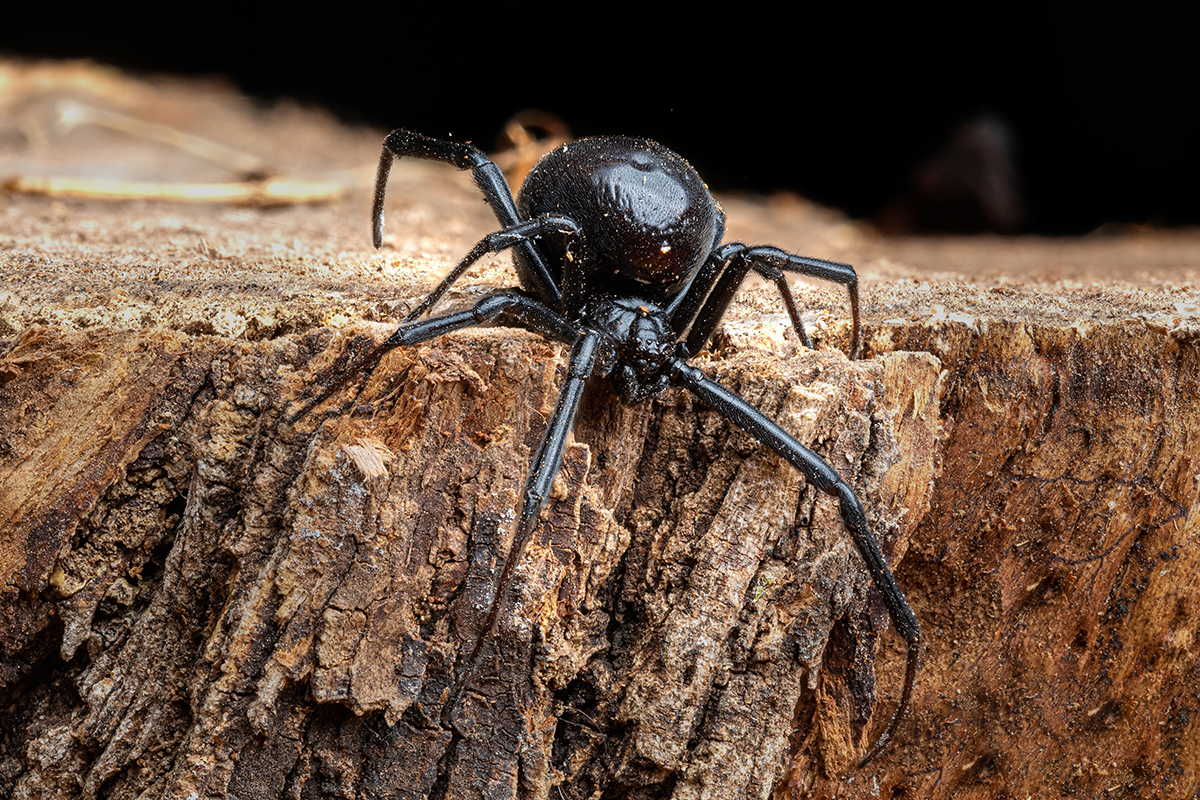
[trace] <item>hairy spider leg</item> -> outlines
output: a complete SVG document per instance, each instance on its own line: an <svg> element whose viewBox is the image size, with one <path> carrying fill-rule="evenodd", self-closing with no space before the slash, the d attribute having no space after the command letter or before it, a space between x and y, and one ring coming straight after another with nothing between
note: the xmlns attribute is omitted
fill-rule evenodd
<svg viewBox="0 0 1200 800"><path fill-rule="evenodd" d="M463 170L470 169L475 182L502 226L509 228L521 222L511 190L501 171L481 150L469 143L440 140L397 128L385 138L377 172L372 213L372 240L377 249L381 246L384 221L384 202L387 182L393 160L399 157L412 157L446 163ZM521 286L547 305L557 308L561 306L561 292L531 239L518 243L524 258L515 260Z"/></svg>
<svg viewBox="0 0 1200 800"><path fill-rule="evenodd" d="M535 527L561 465L563 450L573 426L586 383L594 371L601 344L600 333L588 331L574 342L567 368L567 374L558 396L556 404L534 460L524 489L522 506L516 523L513 539L500 574L488 615L471 651L464 662L454 690L442 711L443 722L448 722L475 673L483 646L493 633L512 579L512 571L519 561Z"/></svg>
<svg viewBox="0 0 1200 800"><path fill-rule="evenodd" d="M514 324L542 333L552 340L572 342L579 334L562 315L538 301L511 290L490 295L477 303L473 309L432 318L421 323L415 321L430 309L465 271L484 255L527 243L546 232L555 231L572 235L584 246L585 240L577 224L568 217L548 214L532 220L522 221L484 237L416 308L405 317L402 324L392 335L339 377L337 381L288 419L288 424L294 423L348 383L355 376L365 371L368 378L385 353L396 347L414 344L466 327L491 323L503 313L519 320ZM496 298L528 300L526 304L518 303L515 307ZM567 282L572 286L580 281L572 279Z"/></svg>
<svg viewBox="0 0 1200 800"><path fill-rule="evenodd" d="M740 243L732 243L715 250L688 289L672 322L681 335L687 330L686 344L689 354L694 355L706 345L748 273L752 270L775 283L783 299L794 327L803 344L811 349L812 344L805 330L784 272L791 272L841 284L847 287L852 313L852 332L849 356L853 360L859 356L861 341L857 276L852 265L790 254L772 246L749 247Z"/></svg>
<svg viewBox="0 0 1200 800"><path fill-rule="evenodd" d="M902 693L897 709L887 727L859 763L860 767L874 759L889 743L907 712L918 667L920 644L920 625L888 566L860 503L852 489L824 459L798 442L778 425L739 396L676 357L671 364L673 381L689 390L721 415L792 464L819 490L838 498L842 518L865 564L874 584L881 594L890 619L907 644L906 669Z"/></svg>
<svg viewBox="0 0 1200 800"><path fill-rule="evenodd" d="M687 285L672 301L666 309L666 313L677 336L682 339L695 319L733 255L745 249L741 243L722 244L718 242L696 274Z"/></svg>
<svg viewBox="0 0 1200 800"><path fill-rule="evenodd" d="M582 241L584 236L577 223L567 216L545 214L531 220L522 221L486 236L449 272L432 292L406 315L403 322L412 322L428 312L472 265L485 255L500 252L505 249L528 242L548 232L557 232L571 235Z"/></svg>
<svg viewBox="0 0 1200 800"><path fill-rule="evenodd" d="M552 340L572 342L579 338L579 331L557 312L536 300L513 291L502 291L483 298L470 309L446 314L421 321L403 324L385 340L352 366L346 369L338 379L287 419L288 424L293 424L349 383L351 379L365 372L367 379L386 353L398 347L415 345L448 333L470 327L501 323L532 330Z"/></svg>
<svg viewBox="0 0 1200 800"><path fill-rule="evenodd" d="M596 365L601 338L596 331L582 332L556 311L536 300L514 291L504 291L487 296L468 310L450 313L426 320L402 324L395 332L344 373L318 396L289 418L289 425L300 419L361 373L371 374L386 353L398 347L414 345L454 331L481 325L504 324L534 331L551 340L574 343L565 380L549 423L531 467L512 543L504 563L486 620L467 658L450 699L443 708L443 719L448 720L473 676L484 644L493 632L511 581L512 571L525 549L561 465L562 455L576 416L585 386Z"/></svg>

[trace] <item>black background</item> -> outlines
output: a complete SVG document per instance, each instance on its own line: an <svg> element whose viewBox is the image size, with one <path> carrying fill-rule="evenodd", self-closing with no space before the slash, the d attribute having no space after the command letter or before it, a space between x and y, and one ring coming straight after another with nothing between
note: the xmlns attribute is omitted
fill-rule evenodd
<svg viewBox="0 0 1200 800"><path fill-rule="evenodd" d="M105 6L22 5L4 11L0 51L8 55L90 58L134 70L224 75L264 102L284 96L329 108L349 121L470 139L489 149L506 118L523 108L541 108L561 116L577 135L620 133L653 137L688 157L716 190L789 190L866 218L909 189L913 169L947 142L957 124L984 112L1007 123L1016 141L1016 165L1027 212L1025 232L1084 234L1110 222L1172 226L1200 224L1197 190L1197 47L1182 19L1163 11L1103 12L1095 5L1017 16L1000 6L970 6L952 15L891 10L809 8L759 15L732 5L674 13L606 5L488 7L486 12L455 4L391 4L386 13L346 4L300 4L279 8L165 4L129 14Z"/></svg>

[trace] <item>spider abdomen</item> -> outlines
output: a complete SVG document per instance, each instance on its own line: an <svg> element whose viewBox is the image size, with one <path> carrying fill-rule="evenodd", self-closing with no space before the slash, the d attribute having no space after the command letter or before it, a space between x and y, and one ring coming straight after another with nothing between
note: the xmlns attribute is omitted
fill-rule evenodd
<svg viewBox="0 0 1200 800"><path fill-rule="evenodd" d="M522 218L530 219L546 213L567 216L580 225L586 238L588 263L583 266L593 282L617 293L667 295L679 290L698 269L713 248L719 227L717 206L699 174L683 157L651 140L629 137L594 137L568 143L546 155L530 172L516 199ZM567 251L571 241L567 237L545 236L536 244L555 278L560 278L565 260L585 254Z"/></svg>

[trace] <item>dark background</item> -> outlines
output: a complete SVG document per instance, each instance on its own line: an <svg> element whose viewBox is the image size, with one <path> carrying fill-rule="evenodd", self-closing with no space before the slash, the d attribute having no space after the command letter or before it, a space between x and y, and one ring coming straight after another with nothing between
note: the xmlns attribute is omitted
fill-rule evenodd
<svg viewBox="0 0 1200 800"><path fill-rule="evenodd" d="M1200 224L1197 194L1197 50L1182 19L1164 12L1102 13L1095 5L1017 17L998 7L974 6L960 18L914 12L811 9L757 16L730 5L675 15L619 6L523 6L479 12L460 5L392 4L385 16L347 5L293 5L272 13L236 7L167 4L132 15L98 5L78 7L24 4L5 10L0 51L9 55L91 58L133 70L226 76L264 102L284 96L327 107L349 121L473 140L488 150L506 119L519 110L536 107L560 115L577 135L623 133L653 137L686 156L717 190L790 190L858 216L903 230L998 230L1066 235L1124 228L1122 224L1164 227ZM915 184L928 160L942 154L960 126L974 119L1013 144L1007 154L1023 214L1000 225L986 214L944 214Z"/></svg>

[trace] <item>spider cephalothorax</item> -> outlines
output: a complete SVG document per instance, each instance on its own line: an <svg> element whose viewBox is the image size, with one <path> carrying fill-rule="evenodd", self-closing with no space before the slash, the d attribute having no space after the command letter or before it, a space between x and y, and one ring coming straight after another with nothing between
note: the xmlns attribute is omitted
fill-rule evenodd
<svg viewBox="0 0 1200 800"><path fill-rule="evenodd" d="M675 350L668 317L662 308L645 300L601 296L589 302L582 318L595 327L602 337L602 361L599 366L601 374L611 374L616 391L625 403L635 404L650 398L669 387L670 383L665 367Z"/></svg>
<svg viewBox="0 0 1200 800"><path fill-rule="evenodd" d="M920 640L919 624L888 567L854 491L829 464L732 391L709 378L686 361L707 344L744 278L752 271L776 284L800 341L811 346L786 279L787 271L845 284L852 308L851 358L857 357L860 345L857 276L850 265L788 254L774 247L723 243L724 215L698 174L684 159L655 142L627 137L599 137L566 144L547 155L531 172L515 202L500 170L477 148L396 129L385 140L376 185L372 232L377 248L382 239L384 193L392 160L402 156L430 159L469 169L503 227L477 244L389 337L290 418L299 419L358 374L372 370L386 352L471 326L497 324L523 327L572 346L564 382L527 480L511 548L502 569L483 631L463 661L456 688L442 711L445 720L472 679L482 645L494 628L516 565L548 496L588 380L608 375L625 403L639 403L673 386L682 387L796 467L817 489L838 499L842 518L896 627L908 644L907 666L901 700L892 721L860 763L870 760L887 745L907 710L917 669ZM512 249L521 288L493 292L465 310L426 317L442 296L482 255Z"/></svg>

